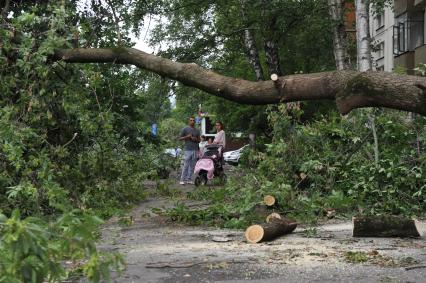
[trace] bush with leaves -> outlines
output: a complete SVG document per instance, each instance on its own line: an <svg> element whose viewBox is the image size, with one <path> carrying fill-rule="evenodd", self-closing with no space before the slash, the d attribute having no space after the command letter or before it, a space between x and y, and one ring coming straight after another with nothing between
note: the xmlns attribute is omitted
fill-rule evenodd
<svg viewBox="0 0 426 283"><path fill-rule="evenodd" d="M122 258L117 254L107 254L98 251L94 243L97 237L97 227L103 221L94 215L75 210L65 213L56 220L48 222L44 221L39 218L28 217L22 221L18 210L14 210L10 218L0 213L0 282L10 283L15 282L59 282L69 277L69 272L61 262L66 259L68 265L74 266L70 269L78 269L92 282L99 282L101 278L109 280L110 267L114 266L118 271L125 267Z"/></svg>

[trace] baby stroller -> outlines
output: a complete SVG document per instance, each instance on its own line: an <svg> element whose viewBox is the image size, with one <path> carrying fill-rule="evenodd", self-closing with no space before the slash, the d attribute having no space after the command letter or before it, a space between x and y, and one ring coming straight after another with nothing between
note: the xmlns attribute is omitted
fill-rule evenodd
<svg viewBox="0 0 426 283"><path fill-rule="evenodd" d="M195 186L206 185L207 181L213 179L214 177L219 178L222 184L226 183L227 176L224 172L223 166L223 162L222 151L221 145L207 145L203 154L201 158L197 162L195 166L194 173L196 175L195 182Z"/></svg>

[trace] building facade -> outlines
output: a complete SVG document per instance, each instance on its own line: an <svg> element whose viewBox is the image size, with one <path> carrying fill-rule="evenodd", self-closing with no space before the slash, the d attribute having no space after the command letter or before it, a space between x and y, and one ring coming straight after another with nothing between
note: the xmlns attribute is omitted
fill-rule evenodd
<svg viewBox="0 0 426 283"><path fill-rule="evenodd" d="M394 19L394 15L392 7L385 7L384 11L378 12L371 9L370 18L370 34L373 40L372 45L372 55L373 59L372 61L373 69L383 71L391 72L394 68L393 55L393 35Z"/></svg>
<svg viewBox="0 0 426 283"><path fill-rule="evenodd" d="M373 50L372 54L373 60L373 66L375 70L391 71L395 68L400 67L407 70L407 73L414 74L414 68L421 63L426 63L425 27L426 11L426 0L395 0L393 7L386 7L383 12L378 13L372 9L370 15L370 33L373 40Z"/></svg>

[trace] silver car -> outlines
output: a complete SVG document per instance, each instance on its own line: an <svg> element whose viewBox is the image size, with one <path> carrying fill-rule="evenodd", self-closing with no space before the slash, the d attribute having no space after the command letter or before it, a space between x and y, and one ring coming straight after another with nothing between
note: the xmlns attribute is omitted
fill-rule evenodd
<svg viewBox="0 0 426 283"><path fill-rule="evenodd" d="M230 164L238 164L239 160L244 149L250 145L244 145L244 146L236 150L232 151L228 151L223 153L223 157L225 161L226 162Z"/></svg>

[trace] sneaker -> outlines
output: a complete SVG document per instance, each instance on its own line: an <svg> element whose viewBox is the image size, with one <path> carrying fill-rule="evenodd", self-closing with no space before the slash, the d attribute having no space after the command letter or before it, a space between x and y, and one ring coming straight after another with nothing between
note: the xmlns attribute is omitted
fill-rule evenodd
<svg viewBox="0 0 426 283"><path fill-rule="evenodd" d="M187 181L186 184L194 184L194 182L192 181Z"/></svg>
<svg viewBox="0 0 426 283"><path fill-rule="evenodd" d="M178 183L181 185L185 185L185 182L181 181Z"/></svg>

